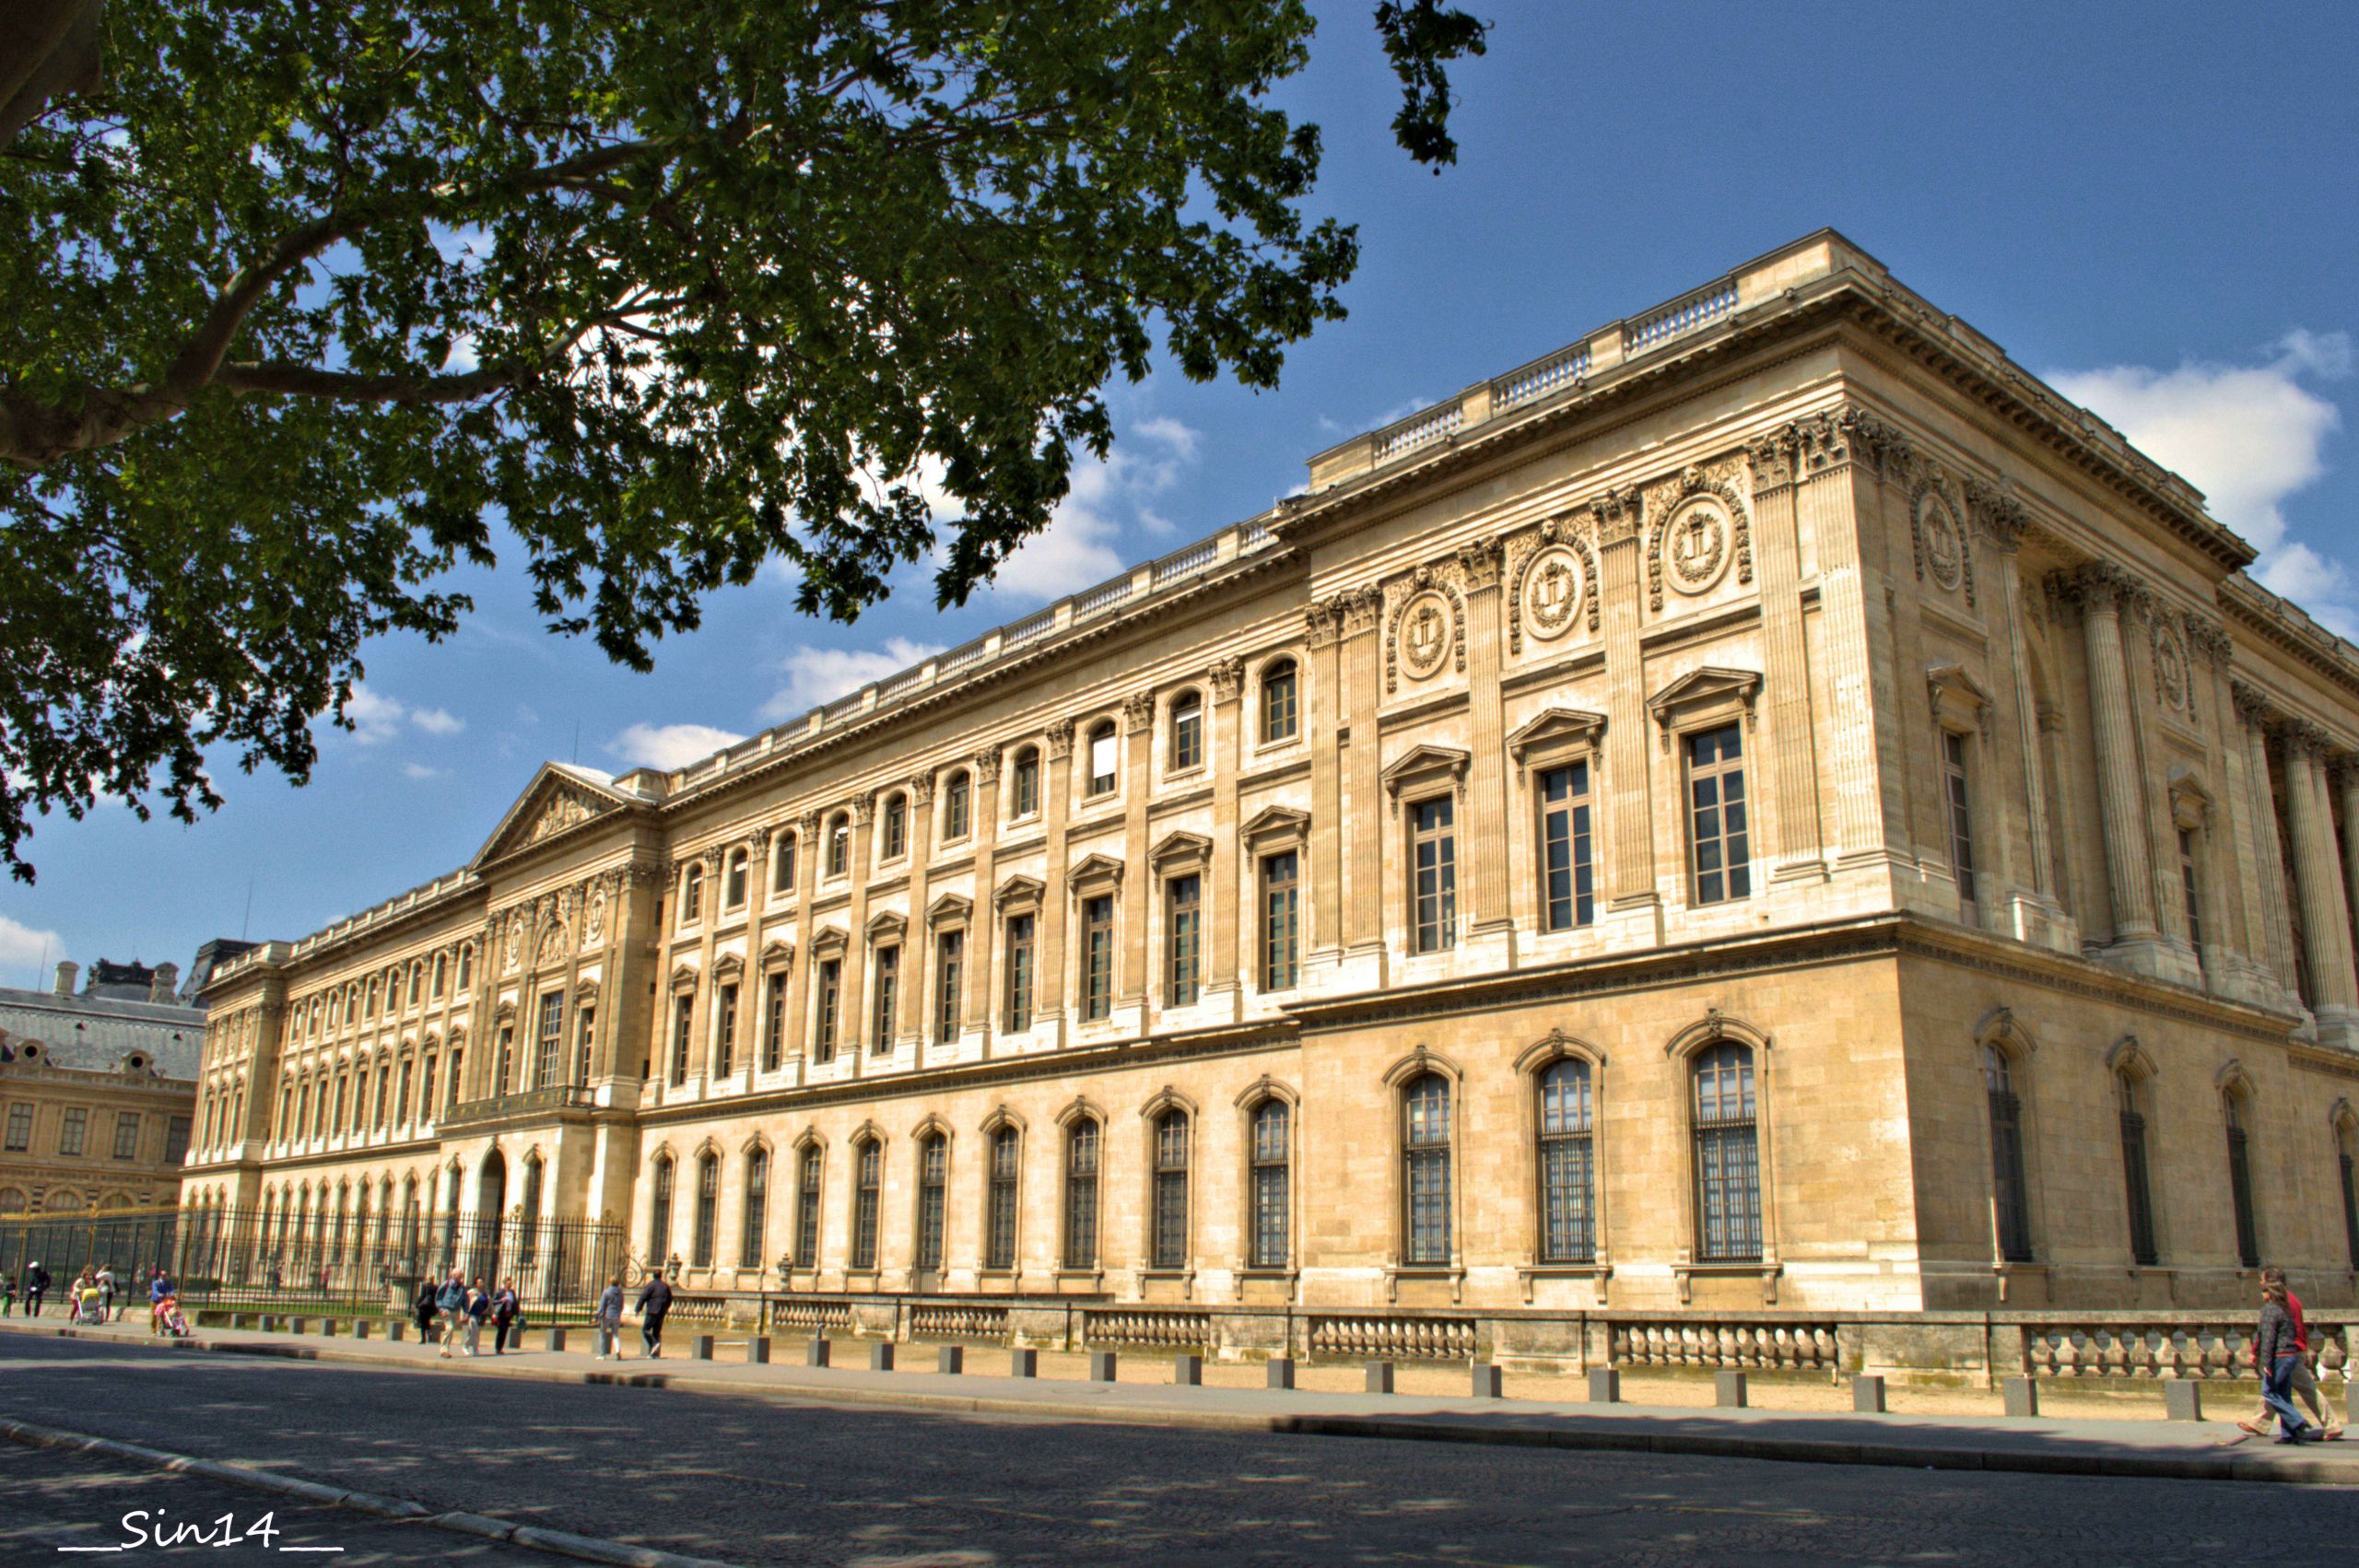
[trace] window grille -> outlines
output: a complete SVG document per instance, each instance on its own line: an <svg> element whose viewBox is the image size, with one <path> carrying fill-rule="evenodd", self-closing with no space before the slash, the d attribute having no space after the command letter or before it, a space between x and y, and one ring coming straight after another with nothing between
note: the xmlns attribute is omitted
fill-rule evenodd
<svg viewBox="0 0 2359 1568"><path fill-rule="evenodd" d="M2120 1134L2130 1227L2130 1244L2134 1263L2149 1268L2158 1262L2148 1173L2145 1119L2138 1108L2135 1086L2124 1080L2121 1086Z"/></svg>
<svg viewBox="0 0 2359 1568"><path fill-rule="evenodd" d="M822 1210L824 1155L816 1146L806 1148L801 1158L798 1182L794 1260L805 1270L817 1267Z"/></svg>
<svg viewBox="0 0 2359 1568"><path fill-rule="evenodd" d="M1698 1054L1694 1068L1695 1121L1694 1135L1698 1226L1697 1257L1708 1262L1757 1260L1763 1253L1753 1053L1748 1047L1723 1042Z"/></svg>
<svg viewBox="0 0 2359 1568"><path fill-rule="evenodd" d="M921 1146L917 1268L930 1270L940 1270L945 1253L945 1230L947 1169L947 1142L941 1134L930 1135Z"/></svg>
<svg viewBox="0 0 2359 1568"><path fill-rule="evenodd" d="M854 1218L851 1268L867 1271L876 1267L882 1157L881 1145L872 1141L860 1145L857 1153Z"/></svg>
<svg viewBox="0 0 2359 1568"><path fill-rule="evenodd" d="M1002 1126L992 1134L988 1206L986 1267L996 1270L1013 1269L1015 1256L1018 1187L1019 1135L1014 1127Z"/></svg>
<svg viewBox="0 0 2359 1568"><path fill-rule="evenodd" d="M1564 1059L1551 1065L1540 1077L1539 1164L1543 1199L1543 1262L1585 1265L1596 1257L1592 1101L1590 1071L1587 1062Z"/></svg>
<svg viewBox="0 0 2359 1568"><path fill-rule="evenodd" d="M740 1238L739 1265L741 1269L759 1270L766 1267L764 1256L767 1213L768 1151L757 1147L745 1155L745 1195Z"/></svg>
<svg viewBox="0 0 2359 1568"><path fill-rule="evenodd" d="M1097 1266L1097 1202L1099 1126L1096 1120L1085 1118L1074 1123L1067 1135L1064 1266L1070 1270L1091 1270Z"/></svg>
<svg viewBox="0 0 2359 1568"><path fill-rule="evenodd" d="M1412 1266L1449 1265L1452 1256L1450 1086L1442 1076L1428 1071L1409 1084L1403 1094L1403 1145L1406 1246L1404 1258Z"/></svg>
<svg viewBox="0 0 2359 1568"><path fill-rule="evenodd" d="M1998 1047L1986 1046L1982 1052L1992 1144L1994 1215L2001 1257L2009 1261L2028 1261L2032 1256L2019 1099L2012 1086L2011 1063Z"/></svg>
<svg viewBox="0 0 2359 1568"><path fill-rule="evenodd" d="M1188 1256L1189 1118L1185 1112L1174 1109L1164 1112L1155 1123L1151 1254L1154 1268L1168 1270L1185 1268Z"/></svg>
<svg viewBox="0 0 2359 1568"><path fill-rule="evenodd" d="M667 1155L659 1158L654 1168L651 1206L648 1256L651 1267L661 1268L671 1250L670 1232L674 1170L673 1160ZM455 1236L457 1195L454 1176L451 1199L451 1233Z"/></svg>
<svg viewBox="0 0 2359 1568"><path fill-rule="evenodd" d="M1253 1113L1251 1127L1252 1268L1283 1269L1290 1263L1290 1107L1283 1100L1265 1100Z"/></svg>

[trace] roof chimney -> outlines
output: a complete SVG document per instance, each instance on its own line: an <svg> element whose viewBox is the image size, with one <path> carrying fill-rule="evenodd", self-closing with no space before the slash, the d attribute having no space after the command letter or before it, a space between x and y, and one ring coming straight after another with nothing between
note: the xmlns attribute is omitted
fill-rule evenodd
<svg viewBox="0 0 2359 1568"><path fill-rule="evenodd" d="M179 971L177 963L165 962L158 965L153 971L149 999L152 1002L170 1005L176 1003Z"/></svg>
<svg viewBox="0 0 2359 1568"><path fill-rule="evenodd" d="M73 995L79 970L78 965L70 961L60 961L56 966L54 988L55 995L69 996Z"/></svg>

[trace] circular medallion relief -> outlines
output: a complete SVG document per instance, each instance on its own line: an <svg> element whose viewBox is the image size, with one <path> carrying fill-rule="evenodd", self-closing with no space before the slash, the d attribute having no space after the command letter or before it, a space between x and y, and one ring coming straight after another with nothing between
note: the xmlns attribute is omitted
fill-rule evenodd
<svg viewBox="0 0 2359 1568"><path fill-rule="evenodd" d="M1543 640L1560 637L1571 626L1581 605L1586 587L1581 562L1572 550L1560 545L1545 548L1535 557L1524 579L1522 611L1529 634Z"/></svg>
<svg viewBox="0 0 2359 1568"><path fill-rule="evenodd" d="M1427 591L1414 597L1402 614L1398 638L1399 659L1405 672L1414 677L1423 678L1439 672L1449 653L1451 638L1451 611L1448 601L1438 592Z"/></svg>
<svg viewBox="0 0 2359 1568"><path fill-rule="evenodd" d="M1724 506L1717 499L1704 495L1691 497L1675 511L1665 527L1662 548L1666 575L1672 589L1691 596L1708 591L1720 579L1729 559L1729 524Z"/></svg>
<svg viewBox="0 0 2359 1568"><path fill-rule="evenodd" d="M2187 707L2189 690L2189 673L2186 653L2176 634L2165 627L2158 631L2155 642L2155 665L2157 679L2165 706L2175 708Z"/></svg>
<svg viewBox="0 0 2359 1568"><path fill-rule="evenodd" d="M1942 590L1955 591L1963 579L1964 541L1954 515L1944 497L1929 491L1922 498L1919 509L1919 527L1927 570Z"/></svg>

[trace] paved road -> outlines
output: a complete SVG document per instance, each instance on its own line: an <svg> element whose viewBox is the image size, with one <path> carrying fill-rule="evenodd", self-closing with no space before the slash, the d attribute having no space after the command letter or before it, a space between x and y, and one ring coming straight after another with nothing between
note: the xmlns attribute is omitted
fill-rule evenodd
<svg viewBox="0 0 2359 1568"><path fill-rule="evenodd" d="M1956 1565L2315 1562L2343 1553L2359 1535L2359 1490L1922 1471L1137 1428L1025 1418L945 1416L648 1389L497 1381L451 1369L400 1374L0 1336L0 1413L573 1531L738 1562L933 1568L1137 1560L1155 1564L1452 1562L1476 1567L1547 1562L1820 1564L1830 1561ZM15 1522L26 1486L53 1516L75 1517L64 1464L0 1450L0 1523ZM384 1562L463 1561L464 1539L441 1535ZM502 1546L477 1562L540 1562ZM119 1510L111 1493L88 1512L110 1521ZM352 1533L405 1529L353 1518Z"/></svg>

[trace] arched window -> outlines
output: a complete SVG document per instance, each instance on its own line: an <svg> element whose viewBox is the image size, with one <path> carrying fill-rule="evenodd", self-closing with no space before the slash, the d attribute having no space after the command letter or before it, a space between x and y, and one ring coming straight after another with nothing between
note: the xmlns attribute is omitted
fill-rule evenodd
<svg viewBox="0 0 2359 1568"><path fill-rule="evenodd" d="M971 786L969 774L962 769L951 774L944 790L942 837L945 842L964 839L970 830L971 813Z"/></svg>
<svg viewBox="0 0 2359 1568"><path fill-rule="evenodd" d="M2153 1267L2158 1260L2147 1153L2142 1085L2134 1071L2122 1071L2116 1074L2121 1146L2132 1260L2140 1266Z"/></svg>
<svg viewBox="0 0 2359 1568"><path fill-rule="evenodd" d="M994 1270L1012 1270L1015 1259L1019 1157L1019 1134L1015 1127L1003 1125L993 1131L991 1141L987 1217L986 1267Z"/></svg>
<svg viewBox="0 0 2359 1568"><path fill-rule="evenodd" d="M662 1154L656 1160L652 1176L648 1256L650 1266L661 1270L671 1249L671 1218L674 1181L674 1163L670 1154Z"/></svg>
<svg viewBox="0 0 2359 1568"><path fill-rule="evenodd" d="M463 944L459 951L457 988L463 993L470 989L472 981L472 967L474 954L472 944Z"/></svg>
<svg viewBox="0 0 2359 1568"><path fill-rule="evenodd" d="M221 1106L218 1095L208 1094L204 1117L204 1146L209 1151L218 1146L218 1121Z"/></svg>
<svg viewBox="0 0 2359 1568"><path fill-rule="evenodd" d="M766 1244L768 1163L768 1149L757 1146L745 1153L745 1198L741 1229L739 1268L757 1270L764 1268L764 1250Z"/></svg>
<svg viewBox="0 0 2359 1568"><path fill-rule="evenodd" d="M233 1141L242 1139L244 1127L243 1111L244 1085L241 1083L234 1089L229 1123L224 1129L225 1136Z"/></svg>
<svg viewBox="0 0 2359 1568"><path fill-rule="evenodd" d="M824 1157L821 1148L815 1144L805 1147L801 1155L797 1191L796 1226L792 1255L797 1265L806 1270L816 1268L819 1255Z"/></svg>
<svg viewBox="0 0 2359 1568"><path fill-rule="evenodd" d="M1265 667L1262 685L1262 739L1265 744L1294 739L1298 731L1298 670L1292 659L1281 659Z"/></svg>
<svg viewBox="0 0 2359 1568"><path fill-rule="evenodd" d="M1203 700L1198 693L1190 690L1175 697L1170 707L1168 767L1170 772L1184 772L1200 766L1203 760Z"/></svg>
<svg viewBox="0 0 2359 1568"><path fill-rule="evenodd" d="M1996 1045L1987 1044L1981 1049L1991 1137L1994 1220L2000 1257L2007 1261L2026 1261L2032 1258L2026 1180L2021 1126L2021 1104L2012 1082L2012 1064L2006 1053Z"/></svg>
<svg viewBox="0 0 2359 1568"><path fill-rule="evenodd" d="M2245 1125L2248 1094L2240 1085L2232 1085L2223 1095L2232 1204L2238 1257L2243 1269L2258 1269L2261 1262L2251 1177L2248 1131Z"/></svg>
<svg viewBox="0 0 2359 1568"><path fill-rule="evenodd" d="M701 918L704 876L701 860L691 860L683 872L679 921L684 925L697 922Z"/></svg>
<svg viewBox="0 0 2359 1568"><path fill-rule="evenodd" d="M716 1154L707 1151L698 1159L695 1220L692 1236L691 1265L701 1270L713 1267L715 1252L715 1231L718 1201L719 1161Z"/></svg>
<svg viewBox="0 0 2359 1568"><path fill-rule="evenodd" d="M2346 1117L2335 1129L2340 1188L2346 1235L2347 1254L2353 1270L2359 1270L2359 1121Z"/></svg>
<svg viewBox="0 0 2359 1568"><path fill-rule="evenodd" d="M1097 1268L1097 1251L1100 1128L1097 1120L1086 1117L1074 1121L1068 1129L1066 1141L1063 1265L1067 1270L1086 1270Z"/></svg>
<svg viewBox="0 0 2359 1568"><path fill-rule="evenodd" d="M1020 819L1035 814L1039 809L1039 754L1038 748L1027 745L1015 754L1012 774L1010 813L1012 818Z"/></svg>
<svg viewBox="0 0 2359 1568"><path fill-rule="evenodd" d="M432 998L438 1000L444 995L448 975L448 954L438 953L433 958L429 993Z"/></svg>
<svg viewBox="0 0 2359 1568"><path fill-rule="evenodd" d="M1105 720L1092 726L1086 735L1087 796L1096 798L1112 794L1119 781L1119 744L1116 727L1112 720Z"/></svg>
<svg viewBox="0 0 2359 1568"><path fill-rule="evenodd" d="M1697 1257L1707 1262L1758 1260L1763 1251L1754 1059L1751 1047L1725 1040L1698 1053L1694 1060L1694 1153L1697 1202Z"/></svg>
<svg viewBox="0 0 2359 1568"><path fill-rule="evenodd" d="M826 831L826 846L825 874L830 878L848 876L850 867L851 829L849 815L839 813L829 818Z"/></svg>
<svg viewBox="0 0 2359 1568"><path fill-rule="evenodd" d="M1597 1242L1592 1084L1589 1063L1567 1057L1553 1063L1539 1075L1538 1173L1542 1201L1541 1260L1547 1263L1584 1264L1595 1261Z"/></svg>
<svg viewBox="0 0 2359 1568"><path fill-rule="evenodd" d="M748 886L749 851L741 848L731 852L727 860L724 884L724 908L734 910L743 907L746 900Z"/></svg>
<svg viewBox="0 0 2359 1568"><path fill-rule="evenodd" d="M1427 1071L1404 1086L1402 1136L1406 1246L1403 1258L1414 1266L1449 1265L1452 1256L1452 1145L1450 1084L1442 1075Z"/></svg>
<svg viewBox="0 0 2359 1568"><path fill-rule="evenodd" d="M391 1107L392 1069L390 1061L381 1059L376 1069L373 1123L376 1129L382 1130L387 1127Z"/></svg>
<svg viewBox="0 0 2359 1568"><path fill-rule="evenodd" d="M1153 1268L1175 1270L1187 1266L1189 1241L1189 1160L1190 1119L1186 1112L1176 1107L1164 1111L1154 1122L1154 1159L1151 1212L1151 1256Z"/></svg>
<svg viewBox="0 0 2359 1568"><path fill-rule="evenodd" d="M906 854L908 847L908 802L905 793L895 791L884 802L881 816L879 858L887 861L899 859Z"/></svg>
<svg viewBox="0 0 2359 1568"><path fill-rule="evenodd" d="M876 1266L881 1195L882 1145L874 1140L866 1140L855 1146L855 1182L853 1224L851 1267L858 1270L873 1270Z"/></svg>
<svg viewBox="0 0 2359 1568"><path fill-rule="evenodd" d="M405 1005L413 1008L418 1005L421 998L424 971L423 964L413 959L408 969Z"/></svg>
<svg viewBox="0 0 2359 1568"><path fill-rule="evenodd" d="M944 1258L947 1175L947 1140L938 1132L927 1136L920 1145L920 1175L917 1224L917 1267L921 1270L940 1270Z"/></svg>
<svg viewBox="0 0 2359 1568"><path fill-rule="evenodd" d="M1252 1113L1250 1123L1251 1266L1260 1269L1285 1269L1290 1262L1290 1106L1275 1097L1264 1100Z"/></svg>
<svg viewBox="0 0 2359 1568"><path fill-rule="evenodd" d="M771 890L775 895L793 892L796 877L798 843L796 835L791 831L780 831L773 844Z"/></svg>

